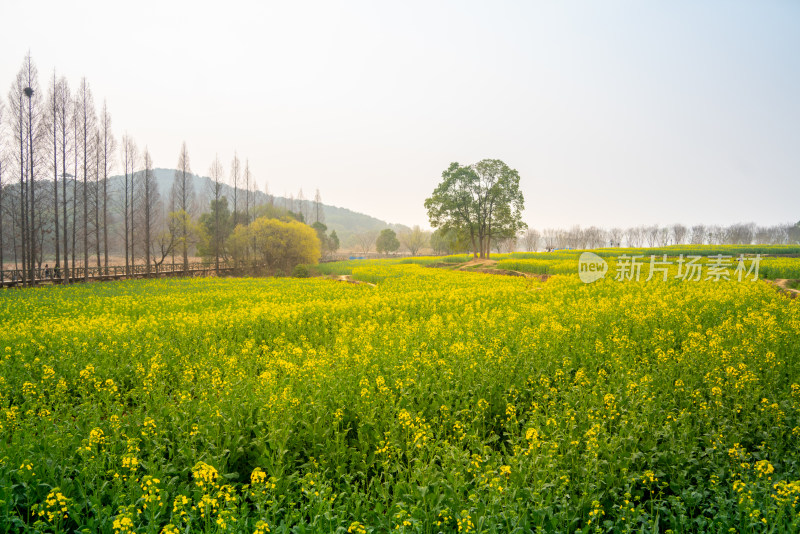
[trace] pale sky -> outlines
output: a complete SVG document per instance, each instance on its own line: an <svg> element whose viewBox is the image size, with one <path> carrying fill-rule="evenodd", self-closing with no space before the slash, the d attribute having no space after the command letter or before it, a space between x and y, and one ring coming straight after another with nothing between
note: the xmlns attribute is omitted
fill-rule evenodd
<svg viewBox="0 0 800 534"><path fill-rule="evenodd" d="M228 170L235 150L248 161L259 184L278 196L303 190L307 199L319 188L325 203L346 207L396 223L429 225L423 204L451 161L466 164L497 157L519 171L526 202L525 220L532 227L605 226L753 222L766 225L800 220L800 4L797 0L426 2L200 2L2 1L0 8L0 94L4 99L28 49L39 69L43 88L54 71L69 78L73 90L86 75L99 107L106 98L118 139L126 131L151 151L155 166L174 168L182 141L187 142L194 172L205 176L216 152Z"/></svg>

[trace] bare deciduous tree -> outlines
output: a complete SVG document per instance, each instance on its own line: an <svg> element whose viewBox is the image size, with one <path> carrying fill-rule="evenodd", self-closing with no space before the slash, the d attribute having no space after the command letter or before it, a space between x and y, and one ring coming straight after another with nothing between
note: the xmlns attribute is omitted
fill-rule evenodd
<svg viewBox="0 0 800 534"><path fill-rule="evenodd" d="M756 225L753 223L740 223L729 226L726 232L727 241L731 244L736 244L743 245L752 243L756 230Z"/></svg>
<svg viewBox="0 0 800 534"><path fill-rule="evenodd" d="M251 187L252 177L251 172L249 166L249 159L246 159L244 174L244 180L246 192L245 201L245 215L246 217L245 224L249 224L251 221L250 215L251 201Z"/></svg>
<svg viewBox="0 0 800 534"><path fill-rule="evenodd" d="M72 108L72 102L69 87L65 78L61 77L57 83L54 97L55 101L55 120L61 159L62 195L63 248L63 280L69 283L70 277L68 246L68 221L67 178L72 177L74 182L75 177L67 172L67 157L71 149L70 140L70 124ZM60 239L57 234L56 239Z"/></svg>
<svg viewBox="0 0 800 534"><path fill-rule="evenodd" d="M368 254L374 245L377 237L377 232L373 231L366 231L355 234L354 238L359 250L365 255Z"/></svg>
<svg viewBox="0 0 800 534"><path fill-rule="evenodd" d="M124 221L124 241L125 251L126 273L130 275L131 269L131 264L135 264L135 260L132 253L132 241L131 237L133 229L133 219L134 179L138 158L138 151L135 142L126 133L123 137L122 156L125 176L124 177L124 196L122 209Z"/></svg>
<svg viewBox="0 0 800 534"><path fill-rule="evenodd" d="M555 249L557 245L557 230L552 228L544 229L542 234L544 245L547 252L551 251Z"/></svg>
<svg viewBox="0 0 800 534"><path fill-rule="evenodd" d="M5 108L2 99L0 99L0 282L2 282L2 272L5 268L4 257L4 229L3 220L5 215L3 201L3 190L5 185L4 176L6 160L6 139L4 125L4 114Z"/></svg>
<svg viewBox="0 0 800 534"><path fill-rule="evenodd" d="M580 248L592 248L590 249L598 248L604 245L606 240L606 231L596 226L592 226L584 231L584 246Z"/></svg>
<svg viewBox="0 0 800 534"><path fill-rule="evenodd" d="M704 225L694 225L691 229L691 233L690 244L695 245L704 244L706 237L706 230Z"/></svg>
<svg viewBox="0 0 800 534"><path fill-rule="evenodd" d="M159 194L152 166L152 160L147 147L145 147L143 159L144 169L142 178L144 193L144 203L143 210L145 266L145 271L147 275L151 275L151 248L153 245L153 216L158 210L159 199Z"/></svg>
<svg viewBox="0 0 800 534"><path fill-rule="evenodd" d="M60 239L58 189L59 168L58 147L58 83L54 70L52 82L49 88L47 108L48 112L46 121L48 134L52 143L53 153L52 160L53 182L53 213L54 233L55 263L55 271L60 273L60 264L61 260L60 249Z"/></svg>
<svg viewBox="0 0 800 534"><path fill-rule="evenodd" d="M20 237L23 283L34 283L36 260L41 261L41 256L36 253L37 234L41 234L41 213L37 220L36 201L36 170L39 153L37 149L42 133L41 95L38 82L38 72L28 52L11 88L8 97L10 108L9 122L13 136L19 147L19 151L15 154L18 158L19 172L19 201L17 206L20 225Z"/></svg>
<svg viewBox="0 0 800 534"><path fill-rule="evenodd" d="M626 230L626 237L627 245L630 247L636 248L641 246L644 235L644 228L640 227L631 227Z"/></svg>
<svg viewBox="0 0 800 534"><path fill-rule="evenodd" d="M102 206L104 266L107 271L109 263L108 226L109 228L108 209L108 184L109 172L113 169L114 154L116 150L116 140L111 130L111 117L107 107L106 101L104 100L100 118L100 148L102 172Z"/></svg>
<svg viewBox="0 0 800 534"><path fill-rule="evenodd" d="M235 228L238 222L238 202L237 204L238 196L238 190L241 184L241 168L240 161L236 152L235 152L231 167L231 181L233 188L233 227Z"/></svg>
<svg viewBox="0 0 800 534"><path fill-rule="evenodd" d="M78 95L76 94L72 104L71 122L74 147L73 154L73 180L72 203L72 211L73 215L72 222L71 248L72 252L71 257L71 268L74 274L76 268L77 246L78 209L77 203L78 197L78 174L80 127L80 120Z"/></svg>
<svg viewBox="0 0 800 534"><path fill-rule="evenodd" d="M428 242L428 235L416 224L410 231L402 232L398 237L403 247L414 257Z"/></svg>
<svg viewBox="0 0 800 534"><path fill-rule="evenodd" d="M524 247L527 252L533 252L537 251L541 235L539 231L535 229L528 229L522 234L521 241Z"/></svg>
<svg viewBox="0 0 800 534"><path fill-rule="evenodd" d="M100 166L101 149L100 132L96 127L94 134L94 158L95 162L94 169L94 181L92 190L94 209L94 239L96 254L96 261L98 272L101 268L101 242L100 237L101 229L100 220L101 190L100 183L101 175Z"/></svg>
<svg viewBox="0 0 800 534"><path fill-rule="evenodd" d="M275 199L274 195L271 194L269 190L268 182L265 182L264 187L264 192L266 203L271 206L275 205L274 204Z"/></svg>
<svg viewBox="0 0 800 534"><path fill-rule="evenodd" d="M19 268L17 258L21 259L22 277L23 284L27 282L28 249L28 227L26 185L26 157L27 149L24 105L23 105L25 82L25 71L23 66L18 73L9 93L8 98L10 109L9 123L11 128L15 144L19 148L14 150L14 155L17 159L16 166L19 170L19 185L17 207L18 213L12 213L12 221L19 221L19 233L15 226L13 236L20 235L19 243L14 242L15 268ZM19 245L19 254L17 254L17 245Z"/></svg>
<svg viewBox="0 0 800 534"><path fill-rule="evenodd" d="M210 167L209 172L212 182L212 195L214 210L214 226L213 247L215 258L215 270L217 275L219 275L219 261L221 252L220 248L221 240L220 215L220 205L222 197L221 192L222 183L224 179L223 168L218 156L216 156Z"/></svg>
<svg viewBox="0 0 800 534"><path fill-rule="evenodd" d="M652 225L645 228L644 233L647 243L649 247L654 247L658 246L659 242L659 235L660 229L658 225Z"/></svg>
<svg viewBox="0 0 800 534"><path fill-rule="evenodd" d="M36 217L37 213L36 206L36 175L35 168L37 154L36 147L38 143L41 117L41 94L38 81L38 71L32 60L30 51L23 62L24 84L23 93L27 99L27 109L28 161L29 174L28 178L30 207L29 212L29 228L30 232L29 247L29 279L32 284L35 279L35 271L37 260L41 263L41 256L37 256L37 232L39 224Z"/></svg>
<svg viewBox="0 0 800 534"><path fill-rule="evenodd" d="M324 207L319 189L317 188L315 193L313 211L314 209L314 222L325 223L324 211Z"/></svg>
<svg viewBox="0 0 800 534"><path fill-rule="evenodd" d="M298 193L296 200L296 206L293 210L301 217L303 222L308 223L309 221L309 216L307 206L307 202L301 188Z"/></svg>
<svg viewBox="0 0 800 534"><path fill-rule="evenodd" d="M179 236L179 244L181 251L184 271L188 272L189 265L188 262L189 228L191 216L195 208L195 198L194 187L191 175L190 161L187 147L185 141L182 145L173 183L172 195L177 213L173 215L177 220Z"/></svg>
<svg viewBox="0 0 800 534"><path fill-rule="evenodd" d="M88 211L89 203L88 193L89 189L88 184L92 152L95 148L93 144L93 134L95 130L96 118L92 93L85 76L81 81L78 93L78 114L80 129L81 154L83 161L82 171L83 181L83 225L84 281L88 281L88 275L89 253L89 215Z"/></svg>
<svg viewBox="0 0 800 534"><path fill-rule="evenodd" d="M610 243L608 244L612 247L620 247L625 234L624 230L618 227L613 227L608 232L608 236Z"/></svg>
<svg viewBox="0 0 800 534"><path fill-rule="evenodd" d="M677 223L671 226L671 237L675 245L684 244L688 231L686 227L681 224Z"/></svg>

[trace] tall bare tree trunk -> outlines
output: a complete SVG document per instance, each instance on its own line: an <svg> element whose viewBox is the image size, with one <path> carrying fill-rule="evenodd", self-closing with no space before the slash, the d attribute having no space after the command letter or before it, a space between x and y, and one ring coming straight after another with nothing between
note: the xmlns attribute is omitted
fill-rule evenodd
<svg viewBox="0 0 800 534"><path fill-rule="evenodd" d="M26 178L25 139L23 95L21 83L20 82L19 93L19 131L20 155L19 159L20 165L20 220L21 240L22 278L23 286L27 281L27 261L28 257L27 244L28 235L27 226L27 202L25 176Z"/></svg>
<svg viewBox="0 0 800 534"><path fill-rule="evenodd" d="M129 238L130 246L130 257L132 273L135 273L136 258L135 253L136 248L134 234L136 223L134 215L135 213L135 196L134 198L135 190L135 172L131 172L131 196L130 219L130 234Z"/></svg>
<svg viewBox="0 0 800 534"><path fill-rule="evenodd" d="M78 156L79 124L79 108L78 95L76 95L73 110L73 127L74 159L73 191L72 200L72 211L73 215L72 222L72 269L73 277L76 269L77 220L78 218L77 204L78 190Z"/></svg>
<svg viewBox="0 0 800 534"><path fill-rule="evenodd" d="M249 159L246 160L244 175L246 194L245 198L246 210L245 208L246 219L245 224L249 224L251 222L250 215L250 207L251 173L249 167Z"/></svg>
<svg viewBox="0 0 800 534"><path fill-rule="evenodd" d="M133 190L133 175L136 157L136 145L126 133L123 137L123 161L125 169L124 200L123 213L125 237L124 235L125 256L126 274L131 275L131 264L132 260L131 253L132 210Z"/></svg>
<svg viewBox="0 0 800 534"><path fill-rule="evenodd" d="M232 163L231 172L231 179L233 187L233 228L235 228L238 222L238 203L237 205L238 190L240 183L240 161L236 152Z"/></svg>
<svg viewBox="0 0 800 534"><path fill-rule="evenodd" d="M218 157L216 155L211 167L210 174L213 181L214 209L215 224L214 235L215 273L219 275L220 242L221 238L219 215L221 196L221 183L223 171Z"/></svg>
<svg viewBox="0 0 800 534"><path fill-rule="evenodd" d="M145 172L144 180L145 194L145 222L145 257L146 265L145 270L148 277L151 273L151 259L150 255L151 235L151 171L152 162L147 148L145 148L144 156Z"/></svg>
<svg viewBox="0 0 800 534"><path fill-rule="evenodd" d="M70 275L68 251L68 228L67 205L67 169L66 164L68 136L68 122L67 111L70 100L69 90L66 79L62 76L57 87L58 117L58 122L61 129L62 189L63 240L63 279L66 284L70 281Z"/></svg>
<svg viewBox="0 0 800 534"><path fill-rule="evenodd" d="M111 119L108 111L106 102L104 101L103 106L101 128L102 126L103 146L103 239L104 261L106 272L108 271L109 258L108 245L108 211L107 207L108 201L108 175L111 168L110 163L112 155L116 147L116 142L110 130L111 126Z"/></svg>
<svg viewBox="0 0 800 534"><path fill-rule="evenodd" d="M28 156L30 164L29 186L30 188L30 238L29 246L30 256L29 273L30 284L35 284L35 266L36 252L35 241L36 237L35 232L35 185L34 162L33 137L32 112L32 106L33 90L30 86L26 88L26 93L28 97L28 126L29 148ZM29 95L27 90L30 90Z"/></svg>
<svg viewBox="0 0 800 534"><path fill-rule="evenodd" d="M102 267L101 262L101 251L100 228L99 220L100 208L100 186L99 182L100 178L100 136L99 131L95 130L95 139L94 143L95 151L95 170L94 193L95 209L94 209L96 260L99 275Z"/></svg>
<svg viewBox="0 0 800 534"><path fill-rule="evenodd" d="M84 282L88 282L89 248L88 238L89 234L88 225L88 165L89 133L89 101L90 96L86 79L82 78L80 94L81 103L81 107L83 160L83 236L84 258Z"/></svg>
<svg viewBox="0 0 800 534"><path fill-rule="evenodd" d="M135 232L136 222L135 218L136 198L136 174L132 169L131 174L131 183L130 216L130 235L129 239L130 243L131 268L134 273L136 268L135 248Z"/></svg>
<svg viewBox="0 0 800 534"><path fill-rule="evenodd" d="M191 180L191 172L190 161L185 141L181 148L177 169L175 174L171 196L175 205L172 210L179 209L180 221L180 229L183 266L184 273L188 273L188 249L189 227L192 212L194 211L194 193L193 184Z"/></svg>
<svg viewBox="0 0 800 534"><path fill-rule="evenodd" d="M0 157L0 282L3 282L3 277L2 272L5 268L3 250L4 245L3 238L3 171L4 171L2 159ZM2 123L2 104L0 104L0 123Z"/></svg>
<svg viewBox="0 0 800 534"><path fill-rule="evenodd" d="M57 105L57 83L54 69L51 97L52 99L52 115L53 137L53 164L54 180L53 184L54 215L54 230L55 254L56 258L55 267L55 273L60 273L60 247L59 216L58 193L58 161L57 138L57 129L58 123L57 116L58 112Z"/></svg>

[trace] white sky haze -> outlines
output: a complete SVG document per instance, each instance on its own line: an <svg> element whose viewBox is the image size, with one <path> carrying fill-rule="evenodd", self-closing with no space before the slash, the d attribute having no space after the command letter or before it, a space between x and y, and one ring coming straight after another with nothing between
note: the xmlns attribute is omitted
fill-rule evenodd
<svg viewBox="0 0 800 534"><path fill-rule="evenodd" d="M28 49L39 70L42 88L54 71L69 78L73 90L86 75L99 108L106 98L117 138L127 131L140 146L148 145L156 167L175 167L182 141L187 143L194 172L205 176L216 153L228 170L234 151L248 160L261 189L266 181L273 194L304 192L307 199L319 188L324 201L398 223L428 225L423 203L450 162L470 163L497 157L519 171L526 202L525 220L532 227L605 226L753 222L766 225L800 220L800 1L710 1L330 2L14 2L3 0L0 6L0 94L4 99Z"/></svg>

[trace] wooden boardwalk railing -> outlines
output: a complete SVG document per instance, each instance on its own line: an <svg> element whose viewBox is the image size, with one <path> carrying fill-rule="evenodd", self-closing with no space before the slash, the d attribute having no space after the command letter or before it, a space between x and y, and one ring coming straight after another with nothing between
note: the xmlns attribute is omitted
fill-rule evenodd
<svg viewBox="0 0 800 534"><path fill-rule="evenodd" d="M148 273L147 265L137 264L129 267L116 265L107 267L82 267L70 268L67 273L64 269L48 268L35 268L33 282L29 281L30 271L25 272L21 269L14 269L0 270L0 287L12 287L26 285L55 284L79 282L86 280L92 281L115 280L130 278L153 278L171 276L206 276L217 272L215 263L197 262L188 264L188 270L184 269L183 263L175 263L155 265L151 265ZM228 273L245 267L235 265L229 263L219 262L219 274ZM246 265L247 269L258 265Z"/></svg>
<svg viewBox="0 0 800 534"><path fill-rule="evenodd" d="M29 286L47 284L58 284L88 281L120 280L130 278L155 278L173 276L207 276L217 272L215 262L190 262L186 271L182 262L178 263L151 264L149 274L146 265L140 264L132 265L127 268L123 264L105 267L84 267L78 266L69 269L67 274L64 269L57 269L53 267L34 269L33 283L29 281L30 270L14 269L0 270L0 288L6 287ZM260 263L237 264L219 261L219 274L227 274L239 272L254 272L266 268L266 264ZM321 263L351 259L409 257L402 255L383 255L373 254L356 256L345 254L336 254L320 260Z"/></svg>

